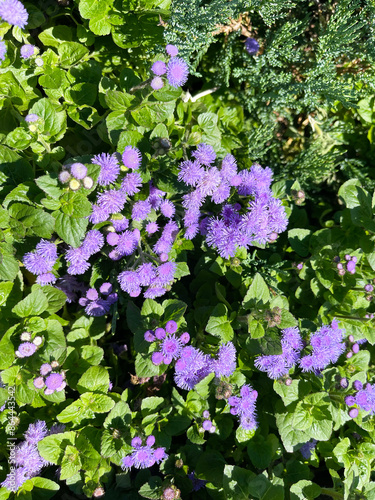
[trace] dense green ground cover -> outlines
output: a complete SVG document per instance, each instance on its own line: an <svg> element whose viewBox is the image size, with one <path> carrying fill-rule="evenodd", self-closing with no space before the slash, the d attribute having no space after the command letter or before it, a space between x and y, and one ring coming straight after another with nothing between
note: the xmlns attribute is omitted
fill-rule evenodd
<svg viewBox="0 0 375 500"><path fill-rule="evenodd" d="M0 483L0 500L65 498L269 500L326 499L375 499L374 359L375 211L374 129L375 125L375 4L373 0L252 0L49 0L26 2L0 0ZM155 80L155 61L166 63L168 71ZM166 44L179 48L177 57L165 51ZM246 50L245 41L256 40L254 51Z"/></svg>

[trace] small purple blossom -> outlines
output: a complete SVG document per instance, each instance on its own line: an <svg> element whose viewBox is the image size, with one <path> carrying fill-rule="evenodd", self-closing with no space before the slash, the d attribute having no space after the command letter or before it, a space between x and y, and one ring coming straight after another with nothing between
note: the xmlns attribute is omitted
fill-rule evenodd
<svg viewBox="0 0 375 500"><path fill-rule="evenodd" d="M0 40L0 61L4 61L6 56L7 51L7 47L4 41L2 40Z"/></svg>
<svg viewBox="0 0 375 500"><path fill-rule="evenodd" d="M120 172L120 167L117 158L115 154L109 155L111 154L102 153L102 154L94 156L92 160L92 163L100 166L100 172L98 178L98 184L102 186L106 186L115 182Z"/></svg>
<svg viewBox="0 0 375 500"><path fill-rule="evenodd" d="M153 90L159 90L164 87L164 82L162 78L158 76L156 76L151 80L150 85Z"/></svg>
<svg viewBox="0 0 375 500"><path fill-rule="evenodd" d="M185 84L188 78L189 72L188 66L186 62L182 59L177 57L173 57L169 62L167 68L167 78L170 85L176 88L180 87Z"/></svg>
<svg viewBox="0 0 375 500"><path fill-rule="evenodd" d="M48 430L45 421L39 420L38 420L34 423L29 425L28 429L25 433L25 439L27 443L32 444L36 444L40 441L48 434Z"/></svg>
<svg viewBox="0 0 375 500"><path fill-rule="evenodd" d="M36 46L30 44L26 44L22 46L20 52L22 58L26 60L33 56L35 53Z"/></svg>
<svg viewBox="0 0 375 500"><path fill-rule="evenodd" d="M132 447L133 449L130 455L127 456L122 459L122 465L123 470L133 467L140 469L152 467L156 463L158 463L163 460L169 456L165 453L165 448L158 448L154 449L153 446L155 442L155 438L152 436L148 436L146 446L142 446L142 442L141 438L137 437L132 439Z"/></svg>
<svg viewBox="0 0 375 500"><path fill-rule="evenodd" d="M73 163L70 167L70 171L73 177L78 180L82 180L87 174L87 168L84 164L77 162L75 163Z"/></svg>
<svg viewBox="0 0 375 500"><path fill-rule="evenodd" d="M34 343L29 342L25 342L20 344L17 351L16 352L16 356L19 358L23 358L32 356L35 352L36 352L37 348Z"/></svg>
<svg viewBox="0 0 375 500"><path fill-rule="evenodd" d="M245 42L245 48L247 52L251 55L255 55L259 50L260 46L258 42L253 38L249 37Z"/></svg>
<svg viewBox="0 0 375 500"><path fill-rule="evenodd" d="M162 61L157 61L152 65L151 70L155 75L160 76L164 75L167 71L167 67L165 63Z"/></svg>
<svg viewBox="0 0 375 500"><path fill-rule="evenodd" d="M255 402L258 395L257 391L253 390L250 385L245 385L241 387L240 396L232 396L228 399L228 403L231 407L230 412L233 415L238 415L240 422L240 426L246 430L254 430L257 428L256 415Z"/></svg>
<svg viewBox="0 0 375 500"><path fill-rule="evenodd" d="M178 55L178 49L175 45L169 44L167 44L166 49L165 49L167 54L172 57L174 57Z"/></svg>
<svg viewBox="0 0 375 500"><path fill-rule="evenodd" d="M216 359L212 361L212 369L217 377L228 376L232 375L236 368L236 350L232 342L228 342L220 346Z"/></svg>
<svg viewBox="0 0 375 500"><path fill-rule="evenodd" d="M121 188L122 191L129 196L131 196L139 192L139 189L142 185L142 179L140 175L136 172L132 172L128 174L127 174L122 181Z"/></svg>
<svg viewBox="0 0 375 500"><path fill-rule="evenodd" d="M140 150L132 146L126 146L123 154L122 155L122 160L125 166L132 169L137 170L141 164L142 158L142 156Z"/></svg>
<svg viewBox="0 0 375 500"><path fill-rule="evenodd" d="M199 163L203 165L210 166L214 162L216 158L216 154L212 146L204 143L200 143L197 147L196 151L193 152L192 155Z"/></svg>
<svg viewBox="0 0 375 500"><path fill-rule="evenodd" d="M12 25L16 25L22 29L24 29L27 23L28 19L28 13L22 3L18 0L2 0L0 3L0 16L3 20Z"/></svg>
<svg viewBox="0 0 375 500"><path fill-rule="evenodd" d="M301 447L299 450L303 457L304 458L307 460L311 457L312 450L314 450L316 446L317 442L318 441L314 439L310 442L308 442L301 446Z"/></svg>

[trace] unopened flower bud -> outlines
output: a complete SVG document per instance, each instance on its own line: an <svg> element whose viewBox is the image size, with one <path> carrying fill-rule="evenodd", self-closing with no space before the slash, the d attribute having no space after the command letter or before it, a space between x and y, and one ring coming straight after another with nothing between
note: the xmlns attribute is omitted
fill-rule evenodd
<svg viewBox="0 0 375 500"><path fill-rule="evenodd" d="M33 341L34 345L39 346L42 344L43 340L44 339L40 336L36 336Z"/></svg>
<svg viewBox="0 0 375 500"><path fill-rule="evenodd" d="M351 409L350 409L348 413L351 418L353 419L357 417L359 413L359 412L357 408L353 408Z"/></svg>
<svg viewBox="0 0 375 500"><path fill-rule="evenodd" d="M69 188L73 191L77 191L80 187L81 185L79 181L73 178L73 179L70 180L69 184Z"/></svg>
<svg viewBox="0 0 375 500"><path fill-rule="evenodd" d="M20 337L21 340L24 341L30 341L31 339L31 334L28 332L23 332Z"/></svg>

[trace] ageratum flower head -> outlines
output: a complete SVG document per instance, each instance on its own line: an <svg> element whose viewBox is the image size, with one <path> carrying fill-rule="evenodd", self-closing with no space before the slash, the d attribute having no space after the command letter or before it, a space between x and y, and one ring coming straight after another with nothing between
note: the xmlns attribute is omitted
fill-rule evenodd
<svg viewBox="0 0 375 500"><path fill-rule="evenodd" d="M298 327L290 327L282 331L281 343L282 349L282 354L278 355L263 355L258 357L255 361L255 366L261 371L266 372L269 377L273 379L277 379L289 373L289 371L296 363L300 357L300 352L303 348L303 344Z"/></svg>
<svg viewBox="0 0 375 500"><path fill-rule="evenodd" d="M318 374L331 363L335 363L338 359L340 355L344 352L345 348L344 338L345 330L338 327L338 322L333 319L331 325L324 325L311 335L310 342L313 349L311 354L303 357L300 359L299 364L303 372L314 372Z"/></svg>
<svg viewBox="0 0 375 500"><path fill-rule="evenodd" d="M22 3L18 0L0 0L0 17L5 21L12 25L16 25L22 29L26 26L28 19L28 13Z"/></svg>
<svg viewBox="0 0 375 500"><path fill-rule="evenodd" d="M97 181L99 185L104 186L115 183L120 173L120 168L119 163L115 154L110 155L110 154L103 153L93 157L92 163L100 166L100 172Z"/></svg>
<svg viewBox="0 0 375 500"><path fill-rule="evenodd" d="M254 430L257 428L256 415L256 410L255 403L258 395L257 391L253 389L250 385L243 385L240 390L240 396L231 396L228 401L230 408L230 414L239 416L240 426L246 430Z"/></svg>
<svg viewBox="0 0 375 500"><path fill-rule="evenodd" d="M123 458L121 466L123 470L128 470L133 467L140 469L152 467L155 463L159 463L167 458L168 456L165 452L165 448L161 447L157 448L154 447L155 441L155 437L151 435L146 439L146 445L142 446L142 440L139 436L132 439L132 450L131 454Z"/></svg>
<svg viewBox="0 0 375 500"><path fill-rule="evenodd" d="M178 179L194 189L189 193L184 195L182 204L186 209L184 216L185 238L190 239L194 238L199 232L206 237L206 241L209 246L216 248L221 256L225 258L233 257L238 247L243 247L247 248L257 242L263 244L274 241L278 234L286 229L287 221L285 210L280 200L274 198L270 186L272 178L272 172L269 168L262 169L259 164L254 164L249 171L238 172L235 158L229 154L221 161L221 168L211 165L215 162L216 154L212 147L203 143L198 145L197 150L192 153L196 161L186 160L181 163ZM220 207L214 216L210 206L211 216L207 217L204 211L204 204L207 199ZM244 203L243 199L237 197L236 203L223 205L235 193L241 197L246 196L252 197Z"/></svg>
<svg viewBox="0 0 375 500"><path fill-rule="evenodd" d="M20 52L22 58L26 60L33 56L35 53L36 48L34 45L28 44L26 44L22 46Z"/></svg>
<svg viewBox="0 0 375 500"><path fill-rule="evenodd" d="M167 68L167 78L170 85L176 88L180 87L185 84L188 78L189 72L188 66L186 62L182 59L177 57L172 57L168 63Z"/></svg>

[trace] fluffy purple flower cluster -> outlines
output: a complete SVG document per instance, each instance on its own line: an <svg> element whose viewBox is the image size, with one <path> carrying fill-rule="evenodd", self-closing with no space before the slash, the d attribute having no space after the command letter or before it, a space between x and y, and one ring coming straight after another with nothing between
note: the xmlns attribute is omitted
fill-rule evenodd
<svg viewBox="0 0 375 500"><path fill-rule="evenodd" d="M202 415L204 419L202 423L202 429L211 433L215 433L216 429L216 427L212 422L210 419L210 414L208 410L205 410Z"/></svg>
<svg viewBox="0 0 375 500"><path fill-rule="evenodd" d="M60 172L59 177L60 182L64 184L69 183L69 187L72 191L76 191L82 187L82 186L86 189L90 189L93 187L94 183L93 179L87 175L88 171L86 166L81 163L77 162L67 166L64 166L62 171Z"/></svg>
<svg viewBox="0 0 375 500"><path fill-rule="evenodd" d="M216 248L223 258L233 257L238 247L249 247L255 242L263 244L274 241L280 233L287 228L287 219L285 210L279 199L274 198L270 187L272 179L272 171L257 164L252 165L251 169L238 172L236 160L231 154L226 155L222 161L220 169L212 165L216 159L216 154L212 146L202 143L197 146L197 150L192 153L194 160L186 160L181 163L178 179L194 189L189 193L183 196L183 205L186 210L184 215L185 235L186 239L192 239L199 233L206 236L206 241L209 246ZM206 217L202 210L202 206L207 199L217 205L222 205L236 190L238 195L252 198L244 208L239 202L222 206L218 216Z"/></svg>
<svg viewBox="0 0 375 500"><path fill-rule="evenodd" d="M0 0L0 16L3 20L12 25L18 26L22 29L26 26L28 19L28 13L22 3L18 0Z"/></svg>
<svg viewBox="0 0 375 500"><path fill-rule="evenodd" d="M88 286L83 283L79 281L76 277L72 275L66 274L60 278L56 281L55 288L59 289L65 293L67 297L67 302L70 303L76 302L78 298L78 294L83 294L87 292Z"/></svg>
<svg viewBox="0 0 375 500"><path fill-rule="evenodd" d="M52 284L56 282L56 277L51 271L57 259L57 248L55 244L46 240L42 239L36 246L35 251L26 253L23 258L23 262L27 270L31 272L32 274L37 275L37 283L43 286L44 285Z"/></svg>
<svg viewBox="0 0 375 500"><path fill-rule="evenodd" d="M334 257L334 259L333 259L336 264L337 269L340 276L344 276L348 271L351 274L355 274L356 270L357 257L355 256L351 256L348 254L346 254L344 263L341 262L339 256Z"/></svg>
<svg viewBox="0 0 375 500"><path fill-rule="evenodd" d="M335 363L339 357L345 350L345 344L343 341L345 330L338 327L338 322L334 319L329 327L329 325L324 325L313 334L310 339L310 343L313 349L311 354L303 357L300 359L299 364L303 372L314 372L317 374L331 363Z"/></svg>
<svg viewBox="0 0 375 500"><path fill-rule="evenodd" d="M153 343L157 343L157 349L153 352L151 357L153 364L157 366L163 363L168 365L174 360L176 361L175 368L175 381L178 387L189 390L193 389L195 385L210 373L214 372L217 377L229 376L236 370L236 351L232 342L221 345L215 358L205 354L200 349L185 345L190 341L190 336L188 332L184 332L179 336L175 335L179 327L175 321L171 320L166 323L165 328L160 327L153 330L146 331L143 338L148 342Z"/></svg>
<svg viewBox="0 0 375 500"><path fill-rule="evenodd" d="M318 440L312 439L313 440L308 442L304 444L303 444L299 450L302 456L307 460L311 457L312 452L315 448Z"/></svg>
<svg viewBox="0 0 375 500"><path fill-rule="evenodd" d="M104 245L104 238L100 231L93 228L92 230L88 231L82 244L77 248L70 247L64 256L69 266L67 272L71 275L78 275L82 274L89 269L90 265L88 261L90 257L99 252Z"/></svg>
<svg viewBox="0 0 375 500"><path fill-rule="evenodd" d="M180 357L183 346L188 343L190 339L190 335L186 332L182 333L178 338L175 334L178 330L178 326L176 322L171 320L165 324L165 329L160 327L155 329L155 331L149 330L145 332L144 337L147 342L155 342L159 341L158 344L159 350L153 352L151 360L152 359L153 364L157 366L163 363L167 365Z"/></svg>
<svg viewBox="0 0 375 500"><path fill-rule="evenodd" d="M151 82L151 87L155 90L161 89L164 85L164 81L161 77L166 74L167 80L170 85L176 88L180 87L186 83L189 73L189 69L186 61L181 58L176 57L178 54L178 48L173 45L167 45L166 51L170 58L167 64L160 60L154 62L151 68L152 73L155 75Z"/></svg>
<svg viewBox="0 0 375 500"><path fill-rule="evenodd" d="M266 372L270 378L277 379L287 374L300 358L300 353L303 347L303 343L298 327L290 327L282 331L281 343L282 349L282 354L278 355L263 355L258 357L255 361L255 366L260 370Z"/></svg>
<svg viewBox="0 0 375 500"><path fill-rule="evenodd" d="M90 288L86 293L86 297L81 297L79 300L79 304L84 307L87 315L96 317L105 315L109 312L111 307L118 299L118 295L114 291L112 294L112 286L110 282L105 282L99 287L99 292L107 298L100 297L98 291L94 288Z"/></svg>
<svg viewBox="0 0 375 500"><path fill-rule="evenodd" d="M22 58L26 60L33 56L35 54L36 48L34 45L28 44L26 44L22 46L20 52Z"/></svg>
<svg viewBox="0 0 375 500"><path fill-rule="evenodd" d="M253 389L250 385L243 385L240 390L240 396L231 396L228 400L229 406L231 407L230 412L233 415L238 415L240 423L240 426L246 430L254 430L257 428L256 413L255 403L258 395L257 391Z"/></svg>
<svg viewBox="0 0 375 500"><path fill-rule="evenodd" d="M353 382L353 388L357 391L355 395L350 395L345 398L345 403L351 407L355 405L362 409L371 413L371 414L375 414L375 383L373 386L368 382L364 388L363 385L358 379ZM351 408L348 415L352 418L356 418L358 415L358 408Z"/></svg>
<svg viewBox="0 0 375 500"><path fill-rule="evenodd" d="M251 55L255 55L259 50L260 46L256 39L250 37L248 38L247 38L244 45L247 52Z"/></svg>
<svg viewBox="0 0 375 500"><path fill-rule="evenodd" d="M37 446L38 442L48 435L63 432L66 426L59 424L55 425L48 431L45 421L38 420L34 424L30 424L25 434L25 440L17 446L13 445L10 450L10 457L9 462L15 466L12 471L1 484L3 486L10 491L16 492L25 481L40 474L43 467L50 463L40 456Z"/></svg>
<svg viewBox="0 0 375 500"><path fill-rule="evenodd" d="M133 467L140 469L152 467L155 463L159 464L168 457L163 447L154 448L155 440L155 436L151 435L146 438L146 445L142 446L142 440L139 436L132 439L131 444L133 448L132 453L122 459L122 470L129 469Z"/></svg>
<svg viewBox="0 0 375 500"><path fill-rule="evenodd" d="M236 350L231 341L221 345L215 359L209 355L205 354L200 350L191 346L187 346L182 348L180 356L175 365L175 382L178 387L189 390L193 389L196 384L202 380L209 374L214 372L217 377L229 376L236 370Z"/></svg>
<svg viewBox="0 0 375 500"><path fill-rule="evenodd" d="M45 362L40 368L40 376L36 377L33 382L36 389L44 389L44 395L50 395L56 392L60 392L66 387L65 376L65 372L57 372L55 371L59 366L57 362L53 362L50 364Z"/></svg>

